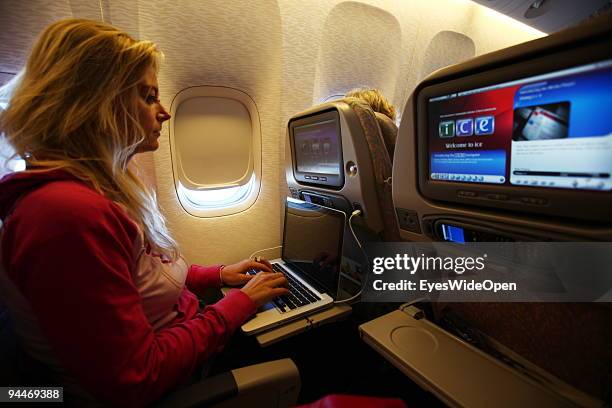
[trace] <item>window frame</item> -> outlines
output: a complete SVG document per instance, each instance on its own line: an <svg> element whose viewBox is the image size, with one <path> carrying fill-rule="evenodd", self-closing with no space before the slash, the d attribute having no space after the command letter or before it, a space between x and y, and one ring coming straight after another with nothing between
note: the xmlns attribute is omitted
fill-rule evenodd
<svg viewBox="0 0 612 408"><path fill-rule="evenodd" d="M261 190L262 168L262 152L261 125L258 111L254 100L244 92L230 87L212 86L194 86L179 91L174 97L171 103L170 110L171 117L169 125L169 143L172 165L174 189L180 204L187 213L197 217L208 218L235 214L247 210L256 202ZM251 124L251 152L253 164L252 174L247 178L247 183L237 186L233 186L203 189L203 193L218 191L224 189L249 189L248 193L242 196L239 201L229 202L225 205L213 206L204 202L200 204L194 202L193 198L199 191L191 189L181 182L178 159L178 148L175 138L175 120L178 107L186 100L199 97L213 97L229 99L238 102L244 106L249 115Z"/></svg>

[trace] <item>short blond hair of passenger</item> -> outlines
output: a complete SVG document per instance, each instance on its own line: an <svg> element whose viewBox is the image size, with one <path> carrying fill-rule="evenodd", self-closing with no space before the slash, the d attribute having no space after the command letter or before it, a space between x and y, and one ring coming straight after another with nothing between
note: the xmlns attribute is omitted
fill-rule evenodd
<svg viewBox="0 0 612 408"><path fill-rule="evenodd" d="M385 115L395 122L396 118L396 109L383 95L378 89L371 88L373 89L354 89L347 93L345 97L356 98L362 100L374 111Z"/></svg>

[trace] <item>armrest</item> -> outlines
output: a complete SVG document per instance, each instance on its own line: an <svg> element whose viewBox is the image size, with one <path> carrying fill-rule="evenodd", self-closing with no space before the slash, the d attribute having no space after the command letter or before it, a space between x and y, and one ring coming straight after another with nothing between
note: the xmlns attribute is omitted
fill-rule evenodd
<svg viewBox="0 0 612 408"><path fill-rule="evenodd" d="M155 408L177 407L197 407L201 406L230 407L258 406L275 407L288 407L296 404L300 388L300 382L299 371L291 359L283 359L240 368L205 379L185 388L176 391L155 404Z"/></svg>

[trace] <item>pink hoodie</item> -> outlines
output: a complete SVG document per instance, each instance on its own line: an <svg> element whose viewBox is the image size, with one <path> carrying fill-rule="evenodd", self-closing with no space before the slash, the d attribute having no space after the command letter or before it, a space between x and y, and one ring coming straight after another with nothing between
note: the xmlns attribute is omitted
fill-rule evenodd
<svg viewBox="0 0 612 408"><path fill-rule="evenodd" d="M86 390L101 402L121 406L141 406L157 399L174 386L185 380L204 359L221 350L233 332L257 310L254 302L243 292L235 290L219 302L198 312L198 298L191 292L200 293L205 287L220 286L219 267L183 266L167 263L144 249L141 231L120 206L104 197L67 172L59 170L35 174L23 172L6 176L0 182L0 217L3 222L1 242L1 273L8 279L0 280L11 294L6 301L14 318L16 328L27 351L52 369L54 360ZM29 344L44 344L51 355L43 355ZM21 329L19 320L35 322L31 331L25 323Z"/></svg>

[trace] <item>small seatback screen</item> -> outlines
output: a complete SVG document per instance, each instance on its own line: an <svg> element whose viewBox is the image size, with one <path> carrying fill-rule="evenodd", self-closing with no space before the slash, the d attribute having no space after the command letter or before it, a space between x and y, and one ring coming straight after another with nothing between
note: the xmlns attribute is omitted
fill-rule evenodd
<svg viewBox="0 0 612 408"><path fill-rule="evenodd" d="M446 241L464 244L465 242L465 236L463 228L456 226L446 224L442 224L441 227L442 232L444 241Z"/></svg>
<svg viewBox="0 0 612 408"><path fill-rule="evenodd" d="M331 209L314 204L287 198L286 205L282 255L283 260L295 269L299 270L305 279L319 290L327 292L331 296L335 296L337 290L342 254L342 249L345 220L345 214L340 211Z"/></svg>
<svg viewBox="0 0 612 408"><path fill-rule="evenodd" d="M322 121L295 127L293 131L296 163L296 169L300 172L312 174L331 175L340 175L341 167L341 159L339 141L338 125L336 120L332 119Z"/></svg>
<svg viewBox="0 0 612 408"><path fill-rule="evenodd" d="M497 185L605 191L612 191L612 116L609 112L612 102L612 59L471 90L433 97L428 100L429 180L436 181L493 184Z"/></svg>

